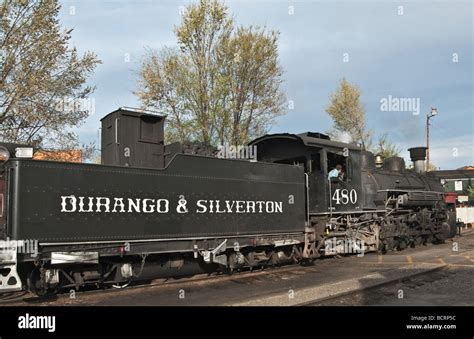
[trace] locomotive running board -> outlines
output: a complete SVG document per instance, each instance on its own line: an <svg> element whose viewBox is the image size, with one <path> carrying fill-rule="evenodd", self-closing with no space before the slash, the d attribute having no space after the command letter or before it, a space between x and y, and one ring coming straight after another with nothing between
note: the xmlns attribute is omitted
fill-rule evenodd
<svg viewBox="0 0 474 339"><path fill-rule="evenodd" d="M310 213L310 216L325 216L333 214L355 214L374 213L385 213L388 211L384 209L375 209L373 210L363 210L343 211L336 211L328 212L314 213Z"/></svg>
<svg viewBox="0 0 474 339"><path fill-rule="evenodd" d="M5 292L18 291L22 290L22 283L17 271L17 251L18 245L17 241L0 241L0 292Z"/></svg>

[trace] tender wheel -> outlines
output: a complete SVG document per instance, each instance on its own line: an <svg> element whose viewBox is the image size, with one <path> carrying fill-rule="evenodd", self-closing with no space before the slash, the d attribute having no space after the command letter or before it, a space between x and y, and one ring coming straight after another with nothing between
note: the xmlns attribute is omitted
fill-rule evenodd
<svg viewBox="0 0 474 339"><path fill-rule="evenodd" d="M217 272L219 269L219 264L215 263L209 263L211 264L205 263L201 258L199 261L198 259L198 264L201 270L202 270L209 275L210 275Z"/></svg>
<svg viewBox="0 0 474 339"><path fill-rule="evenodd" d="M53 296L57 294L59 290L59 284L55 285L56 286L47 285L42 278L42 273L40 267L35 267L30 274L28 278L28 288L31 292L40 297L48 297Z"/></svg>

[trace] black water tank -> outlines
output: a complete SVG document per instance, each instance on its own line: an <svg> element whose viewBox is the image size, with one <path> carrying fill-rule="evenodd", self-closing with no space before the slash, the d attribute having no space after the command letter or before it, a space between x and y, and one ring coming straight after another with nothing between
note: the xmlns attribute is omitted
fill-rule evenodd
<svg viewBox="0 0 474 339"><path fill-rule="evenodd" d="M164 125L165 117L160 115L148 113L144 111L127 108L120 108L101 119L102 124L101 159L102 164L109 165L155 168L164 168Z"/></svg>
<svg viewBox="0 0 474 339"><path fill-rule="evenodd" d="M410 152L410 157L413 162L420 160L426 160L426 155L427 147L414 147L407 150Z"/></svg>
<svg viewBox="0 0 474 339"><path fill-rule="evenodd" d="M384 170L399 172L401 172L405 170L405 163L404 159L400 157L394 156L395 157L391 157L384 160L383 167Z"/></svg>

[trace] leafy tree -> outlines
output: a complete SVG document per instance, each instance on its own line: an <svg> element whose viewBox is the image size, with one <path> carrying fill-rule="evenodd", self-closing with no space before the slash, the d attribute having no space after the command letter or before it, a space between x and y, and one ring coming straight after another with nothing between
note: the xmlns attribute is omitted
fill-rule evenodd
<svg viewBox="0 0 474 339"><path fill-rule="evenodd" d="M252 26L235 28L233 20L229 16L227 6L216 0L203 0L196 4L188 6L183 16L182 23L174 29L178 42L178 49L165 48L160 51L150 51L142 64L138 86L136 93L145 108L152 108L160 112L168 114L168 141L179 141L194 140L214 144L228 142L235 144L241 144L266 131L278 115L283 113L284 96L280 90L282 71L278 61L278 33Z"/></svg>
<svg viewBox="0 0 474 339"><path fill-rule="evenodd" d="M399 156L399 155L401 151L399 147L392 143L388 140L388 134L386 133L379 137L376 147L372 149L373 153L377 154L381 154L385 159L391 157L395 156Z"/></svg>
<svg viewBox="0 0 474 339"><path fill-rule="evenodd" d="M72 30L65 30L61 28L58 18L60 7L58 0L5 0L0 2L0 136L4 141L28 143L47 147L66 145L77 141L77 135L69 130L70 128L80 125L88 115L90 106L84 101L95 89L84 84L99 62L94 52L86 52L81 57L75 49L68 46Z"/></svg>
<svg viewBox="0 0 474 339"><path fill-rule="evenodd" d="M468 185L467 192L470 199L474 199L474 186L470 185L469 187Z"/></svg>
<svg viewBox="0 0 474 339"><path fill-rule="evenodd" d="M365 109L360 100L361 92L359 88L355 85L350 84L344 77L335 92L331 95L330 102L325 111L332 117L334 125L333 127L336 133L340 133L345 132L349 134L353 143L359 143L364 150L369 148L371 133L366 131L365 118Z"/></svg>
<svg viewBox="0 0 474 339"><path fill-rule="evenodd" d="M147 60L142 64L139 82L139 89L136 93L140 98L145 107L150 107L162 113L167 115L166 139L169 141L183 141L189 139L196 139L197 127L193 122L195 117L189 103L193 95L185 86L191 76L187 70L187 59L179 55L178 51L170 48L166 48L159 52L148 51ZM203 132L206 136L209 133Z"/></svg>
<svg viewBox="0 0 474 339"><path fill-rule="evenodd" d="M334 123L333 130L328 133L333 138L348 143L353 142L361 145L364 150L368 150L376 154L380 154L385 158L399 156L401 149L397 146L389 141L387 132L380 136L374 146L373 139L373 132L366 129L365 114L365 109L360 100L361 92L357 86L349 83L344 77L335 92L331 96L330 102L325 111L332 117Z"/></svg>
<svg viewBox="0 0 474 339"><path fill-rule="evenodd" d="M226 114L230 114L230 123L225 120L221 123L217 123L219 140L222 142L226 140L226 135L230 135L230 141L234 144L241 144L246 142L252 137L259 136L266 132L268 125L273 121L274 117L282 113L285 97L280 91L282 70L278 62L278 42L279 34L274 31L267 33L262 29L250 27L246 28L240 27L231 38L225 41L223 56L223 64L225 85L224 89L229 104L223 107L219 118L223 116L227 118Z"/></svg>

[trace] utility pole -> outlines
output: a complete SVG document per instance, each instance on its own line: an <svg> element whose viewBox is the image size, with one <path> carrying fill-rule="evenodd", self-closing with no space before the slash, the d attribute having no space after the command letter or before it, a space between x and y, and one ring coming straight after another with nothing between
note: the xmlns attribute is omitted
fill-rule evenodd
<svg viewBox="0 0 474 339"><path fill-rule="evenodd" d="M429 170L429 163L430 159L429 154L429 119L429 115L427 115L426 124L426 148L427 146L426 154L427 158L426 167L426 172L430 171Z"/></svg>
<svg viewBox="0 0 474 339"><path fill-rule="evenodd" d="M429 134L430 118L431 118L437 115L437 109L433 107L431 108L431 112L427 114L426 125L426 148L427 146L426 155L426 160L427 158L426 167L426 172L429 172L430 166L430 157Z"/></svg>

